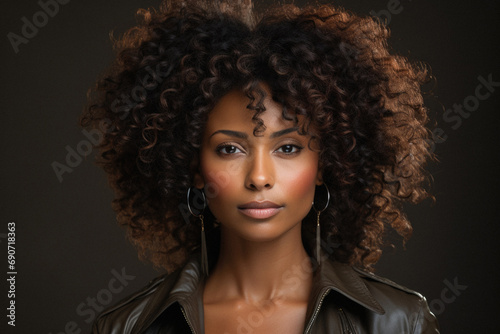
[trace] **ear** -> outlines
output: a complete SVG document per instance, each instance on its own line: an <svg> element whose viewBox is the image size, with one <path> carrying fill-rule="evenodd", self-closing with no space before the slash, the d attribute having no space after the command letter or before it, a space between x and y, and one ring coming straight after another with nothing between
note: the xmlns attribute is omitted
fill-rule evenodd
<svg viewBox="0 0 500 334"><path fill-rule="evenodd" d="M321 163L321 161L318 166L318 170L316 180L316 185L318 186L323 184L322 168Z"/></svg>
<svg viewBox="0 0 500 334"><path fill-rule="evenodd" d="M193 184L196 188L200 189L204 189L205 182L204 178L201 172L201 167L199 162L199 158L197 155L192 161L190 167L191 175L193 175Z"/></svg>
<svg viewBox="0 0 500 334"><path fill-rule="evenodd" d="M323 180L322 178L321 171L318 171L318 174L316 180L316 185L319 186L323 184Z"/></svg>
<svg viewBox="0 0 500 334"><path fill-rule="evenodd" d="M196 172L194 175L194 179L193 180L194 186L198 189L203 189L205 184L203 177L200 172Z"/></svg>

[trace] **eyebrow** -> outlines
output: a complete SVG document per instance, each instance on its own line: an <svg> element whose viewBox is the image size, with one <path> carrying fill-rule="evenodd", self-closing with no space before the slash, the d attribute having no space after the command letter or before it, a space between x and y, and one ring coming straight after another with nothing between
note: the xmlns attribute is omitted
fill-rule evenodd
<svg viewBox="0 0 500 334"><path fill-rule="evenodd" d="M218 133L226 134L226 135L242 139L247 139L248 137L247 133L237 131L229 130L216 130L210 137L210 138L213 136ZM271 134L270 137L272 139L279 137L292 132L298 131L298 127L292 127L290 128L285 129L278 131L277 131Z"/></svg>

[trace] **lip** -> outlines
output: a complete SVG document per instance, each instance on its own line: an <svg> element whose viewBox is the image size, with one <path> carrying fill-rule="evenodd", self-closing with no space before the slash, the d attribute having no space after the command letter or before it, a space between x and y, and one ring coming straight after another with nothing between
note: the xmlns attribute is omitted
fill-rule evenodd
<svg viewBox="0 0 500 334"><path fill-rule="evenodd" d="M270 218L274 216L280 212L283 206L282 206L270 201L264 201L260 202L254 201L238 206L238 210L243 214L249 217L256 219L266 219Z"/></svg>

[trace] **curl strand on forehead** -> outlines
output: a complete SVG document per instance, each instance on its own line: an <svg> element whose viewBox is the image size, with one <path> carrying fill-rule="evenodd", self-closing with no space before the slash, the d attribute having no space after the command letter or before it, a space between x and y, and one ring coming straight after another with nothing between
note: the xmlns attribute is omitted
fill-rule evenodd
<svg viewBox="0 0 500 334"><path fill-rule="evenodd" d="M318 134L314 131L311 130L311 117L307 114L301 114L291 106L289 105L285 95L278 96L272 89L272 85L267 82L258 79L254 79L247 82L238 88L248 97L249 101L247 108L254 113L252 120L256 125L254 129L253 134L256 136L260 135L267 128L259 117L266 109L264 102L267 98L277 103L280 107L282 111L281 115L283 120L292 121L294 124L299 126L298 133L302 135L311 135L311 139L317 138ZM302 115L299 122L299 115Z"/></svg>

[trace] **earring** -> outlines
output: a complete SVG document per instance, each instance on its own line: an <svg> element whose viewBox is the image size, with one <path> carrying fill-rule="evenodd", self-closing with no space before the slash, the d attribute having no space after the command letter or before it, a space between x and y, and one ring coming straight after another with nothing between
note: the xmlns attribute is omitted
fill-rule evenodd
<svg viewBox="0 0 500 334"><path fill-rule="evenodd" d="M316 236L316 260L319 266L320 262L320 258L321 239L320 234L320 214L328 207L330 200L330 195L329 190L325 183L322 184L326 190L326 203L323 208L319 210L314 206L315 202L313 199L312 206L315 211L316 211L317 215Z"/></svg>
<svg viewBox="0 0 500 334"><path fill-rule="evenodd" d="M208 276L209 271L208 268L208 260L206 242L204 224L204 220L203 212L206 206L206 198L203 189L198 189L194 187L189 187L187 194L187 203L188 209L192 215L200 219L201 229L201 257L202 271L205 276ZM192 209L190 203L190 198L191 190L192 188L194 193L196 191L202 195L195 195L195 199L201 196L203 200L203 204L199 214L195 214ZM197 210L199 205L196 205Z"/></svg>

